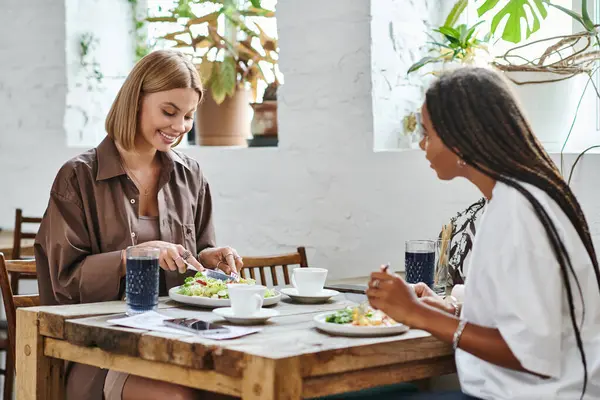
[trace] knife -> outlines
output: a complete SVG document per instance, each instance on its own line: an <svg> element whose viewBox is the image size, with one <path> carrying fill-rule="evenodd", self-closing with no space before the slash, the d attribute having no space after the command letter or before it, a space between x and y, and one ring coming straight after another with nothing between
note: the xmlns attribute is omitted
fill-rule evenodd
<svg viewBox="0 0 600 400"><path fill-rule="evenodd" d="M240 279L238 274L233 272L229 275L216 270L206 269L202 273L208 277L225 281L232 281L239 282ZM196 268L186 261L184 259L183 261L186 265L188 270L194 271L198 272L197 268Z"/></svg>

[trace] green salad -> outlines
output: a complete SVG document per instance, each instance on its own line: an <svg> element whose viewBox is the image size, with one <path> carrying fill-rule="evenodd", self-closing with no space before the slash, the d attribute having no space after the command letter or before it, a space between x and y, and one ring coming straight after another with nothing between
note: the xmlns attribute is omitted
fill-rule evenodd
<svg viewBox="0 0 600 400"><path fill-rule="evenodd" d="M351 306L341 310L337 311L327 316L324 320L328 323L346 325L348 324L356 326L390 326L395 325L398 323L395 321L380 310L375 310L370 307L363 313L359 312L359 307Z"/></svg>
<svg viewBox="0 0 600 400"><path fill-rule="evenodd" d="M185 279L185 283L178 289L177 293L181 295L203 297L217 299L229 299L227 284L241 284L254 285L256 284L255 280L251 279L240 278L239 282L232 281L225 281L205 276L202 272L198 272L194 277L189 277ZM264 298L274 297L276 294L273 289L266 289Z"/></svg>

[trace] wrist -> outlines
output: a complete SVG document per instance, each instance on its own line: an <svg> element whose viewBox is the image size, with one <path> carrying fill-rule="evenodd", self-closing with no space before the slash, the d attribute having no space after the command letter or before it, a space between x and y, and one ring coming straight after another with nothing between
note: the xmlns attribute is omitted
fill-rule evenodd
<svg viewBox="0 0 600 400"><path fill-rule="evenodd" d="M407 321L407 323L411 328L418 329L426 330L427 324L431 317L428 313L432 310L421 302L417 302L414 307L413 316L410 321Z"/></svg>

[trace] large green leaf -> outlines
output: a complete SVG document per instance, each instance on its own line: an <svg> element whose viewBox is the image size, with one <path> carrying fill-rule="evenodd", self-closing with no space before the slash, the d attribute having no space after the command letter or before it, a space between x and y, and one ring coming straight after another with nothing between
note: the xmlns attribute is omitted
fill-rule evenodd
<svg viewBox="0 0 600 400"><path fill-rule="evenodd" d="M221 104L224 100L227 94L227 90L225 87L223 79L221 72L222 63L213 63L212 75L210 81L210 86L214 101L218 104Z"/></svg>
<svg viewBox="0 0 600 400"><path fill-rule="evenodd" d="M460 39L460 33L457 29L449 27L443 26L436 30L437 31L445 36L450 38L450 37L455 39L458 40Z"/></svg>
<svg viewBox="0 0 600 400"><path fill-rule="evenodd" d="M227 94L231 96L235 95L236 83L236 63L234 57L226 56L221 66L220 74L222 79L224 88Z"/></svg>
<svg viewBox="0 0 600 400"><path fill-rule="evenodd" d="M468 4L468 0L458 0L454 5L452 9L448 15L444 24L445 27L454 27L458 20L460 16L464 11Z"/></svg>
<svg viewBox="0 0 600 400"><path fill-rule="evenodd" d="M425 57L424 57L415 63L408 69L407 74L409 74L416 71L426 65L430 63L436 62L440 60L442 56L433 57L429 56Z"/></svg>
<svg viewBox="0 0 600 400"><path fill-rule="evenodd" d="M540 21L539 16L546 18L548 14L547 7L544 0L507 0L505 6L494 15L491 26L491 32L494 34L501 21L508 17L502 35L502 39L514 43L518 43L522 40L527 38L540 28ZM480 17L492 10L498 5L499 0L484 0L485 2L478 9L478 14ZM521 19L525 19L527 28L525 33L522 32L521 25ZM527 15L526 8L530 10L531 18Z"/></svg>

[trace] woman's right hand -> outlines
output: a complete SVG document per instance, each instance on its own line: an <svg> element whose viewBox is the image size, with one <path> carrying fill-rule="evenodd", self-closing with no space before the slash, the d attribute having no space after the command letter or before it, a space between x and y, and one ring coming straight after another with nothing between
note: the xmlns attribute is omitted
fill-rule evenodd
<svg viewBox="0 0 600 400"><path fill-rule="evenodd" d="M181 245L178 245L162 241L150 241L134 246L139 248L148 247L160 249L159 264L162 269L166 271L179 271L179 273L185 273L187 269L187 266L183 260L187 253L189 254L185 260L187 262L199 271L205 270L204 268L198 260Z"/></svg>

